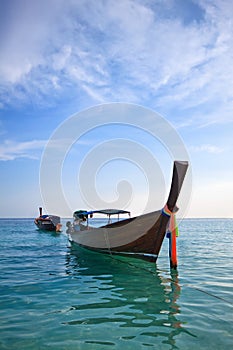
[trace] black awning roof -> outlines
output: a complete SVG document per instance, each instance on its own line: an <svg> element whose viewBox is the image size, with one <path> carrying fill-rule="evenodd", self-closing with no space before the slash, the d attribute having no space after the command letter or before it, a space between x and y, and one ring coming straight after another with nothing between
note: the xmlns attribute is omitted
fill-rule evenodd
<svg viewBox="0 0 233 350"><path fill-rule="evenodd" d="M83 215L87 215L96 213L108 215L111 216L109 215L126 214L130 214L130 212L128 211L117 209L103 209L99 210L85 211L84 210L82 211L78 211L74 212L74 214Z"/></svg>
<svg viewBox="0 0 233 350"><path fill-rule="evenodd" d="M109 215L124 214L130 214L130 212L128 211L116 209L105 209L101 210L98 210L87 212L91 214L92 213L99 213Z"/></svg>

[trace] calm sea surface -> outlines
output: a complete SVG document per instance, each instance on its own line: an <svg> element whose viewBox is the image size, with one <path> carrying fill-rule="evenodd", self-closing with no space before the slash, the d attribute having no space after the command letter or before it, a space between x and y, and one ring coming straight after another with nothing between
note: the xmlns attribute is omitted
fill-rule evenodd
<svg viewBox="0 0 233 350"><path fill-rule="evenodd" d="M150 263L130 258L114 257L81 249L71 248L65 232L65 220L63 220L63 232L59 234L40 232L35 226L32 219L0 219L0 350L69 349L97 350L108 349L153 349L232 349L233 345L233 220L217 219L209 220L199 219L182 221L180 225L180 236L178 240L178 250L179 264L177 273L170 273L167 251L168 242L166 238L156 266Z"/></svg>

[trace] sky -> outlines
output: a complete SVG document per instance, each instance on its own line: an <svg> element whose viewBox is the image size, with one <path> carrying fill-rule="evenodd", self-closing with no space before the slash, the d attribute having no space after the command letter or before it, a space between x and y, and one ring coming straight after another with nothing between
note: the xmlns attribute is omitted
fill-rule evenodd
<svg viewBox="0 0 233 350"><path fill-rule="evenodd" d="M0 217L37 217L39 205L45 210L64 217L71 217L73 210L120 206L136 215L164 205L168 193L173 161L177 158L189 161L189 168L179 205L183 217L200 218L233 217L233 163L232 159L233 141L233 2L229 0L146 0L42 0L38 2L27 0L0 0Z"/></svg>

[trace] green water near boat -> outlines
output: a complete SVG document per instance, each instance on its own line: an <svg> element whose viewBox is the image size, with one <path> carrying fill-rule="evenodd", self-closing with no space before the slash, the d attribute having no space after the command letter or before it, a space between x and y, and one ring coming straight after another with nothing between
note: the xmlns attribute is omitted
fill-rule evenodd
<svg viewBox="0 0 233 350"><path fill-rule="evenodd" d="M38 231L31 219L0 219L1 252L0 257L0 346L0 350L28 349L81 350L104 349L207 349L229 349L233 343L233 220L216 219L210 220L183 220L180 225L180 236L178 240L178 251L179 263L177 273L170 272L167 254L168 242L164 241L161 254L156 265L135 259L101 254L70 246L65 231L65 220L63 220L63 232L59 234Z"/></svg>

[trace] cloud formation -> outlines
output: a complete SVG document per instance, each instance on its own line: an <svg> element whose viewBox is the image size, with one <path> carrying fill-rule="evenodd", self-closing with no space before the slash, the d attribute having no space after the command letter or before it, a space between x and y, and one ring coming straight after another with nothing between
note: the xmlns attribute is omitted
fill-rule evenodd
<svg viewBox="0 0 233 350"><path fill-rule="evenodd" d="M225 149L215 146L216 145L204 144L202 145L196 146L192 146L188 149L191 151L196 152L205 152L215 154L219 154L225 151L223 150Z"/></svg>
<svg viewBox="0 0 233 350"><path fill-rule="evenodd" d="M41 151L44 147L47 141L43 140L36 140L21 142L17 142L10 140L5 140L0 146L0 161L3 161L14 160L18 158L40 159L40 156L38 156L38 150Z"/></svg>
<svg viewBox="0 0 233 350"><path fill-rule="evenodd" d="M52 100L73 92L79 101L85 95L93 102L123 101L150 104L154 107L166 108L170 110L177 108L192 111L200 106L206 106L207 113L193 122L204 124L213 119L217 122L233 120L230 111L232 107L233 73L231 69L233 58L233 49L232 45L233 25L231 17L233 5L230 1L210 0L181 2L172 0L152 2L146 0L94 1L51 0L38 3L27 0L19 1L2 5L1 17L6 19L1 24L2 39L0 45L1 54L0 63L0 102L2 106L13 103L17 99L26 102L28 97L43 101L48 94ZM221 117L215 110L221 111Z"/></svg>

